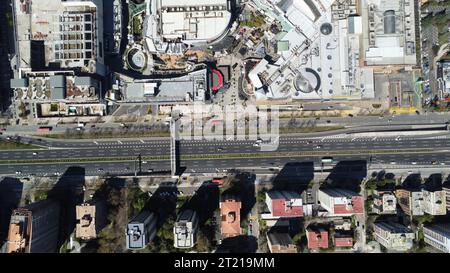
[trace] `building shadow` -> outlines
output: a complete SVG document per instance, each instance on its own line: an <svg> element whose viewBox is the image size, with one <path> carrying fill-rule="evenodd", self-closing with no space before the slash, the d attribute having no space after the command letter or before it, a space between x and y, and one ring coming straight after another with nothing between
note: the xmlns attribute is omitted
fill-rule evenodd
<svg viewBox="0 0 450 273"><path fill-rule="evenodd" d="M216 253L256 253L258 247L257 238L253 236L241 235L239 236L231 237L223 239L221 244L217 247Z"/></svg>
<svg viewBox="0 0 450 273"><path fill-rule="evenodd" d="M198 215L199 219L199 224L201 228L206 221L214 216L214 212L219 208L220 192L219 188L216 184L205 182L197 189L195 193L180 209L180 211L190 209L196 211Z"/></svg>
<svg viewBox="0 0 450 273"><path fill-rule="evenodd" d="M299 192L303 192L307 188L309 183L314 179L314 162L296 162L292 163L287 163L273 180L272 183L274 190L290 190Z"/></svg>
<svg viewBox="0 0 450 273"><path fill-rule="evenodd" d="M176 183L168 182L162 182L159 186L152 194L146 204L144 208L157 214L158 221L157 228L161 227L168 217L176 217L176 212L178 189Z"/></svg>
<svg viewBox="0 0 450 273"><path fill-rule="evenodd" d="M23 188L23 184L20 180L16 178L7 177L0 181L0 249L4 242L6 241L8 234L9 225L11 217L12 211L20 206L22 196Z"/></svg>
<svg viewBox="0 0 450 273"><path fill-rule="evenodd" d="M76 206L84 201L85 175L86 177L85 168L74 166L68 168L59 179L58 181L48 193L47 199L58 201L60 205L60 225L58 238L57 251L66 242L74 231L76 226Z"/></svg>
<svg viewBox="0 0 450 273"><path fill-rule="evenodd" d="M418 189L421 187L422 183L422 178L420 174L418 173L412 173L414 174L409 174L404 180L402 184L402 187L408 189Z"/></svg>
<svg viewBox="0 0 450 273"><path fill-rule="evenodd" d="M441 173L434 173L436 174L431 174L425 181L424 185L425 189L430 190L428 191L441 190L442 188L443 182L443 178Z"/></svg>
<svg viewBox="0 0 450 273"><path fill-rule="evenodd" d="M363 160L357 160L353 161L341 161L336 164L332 169L326 179L327 183L332 187L342 188L350 190L356 192L360 192L361 188L361 183L367 176L367 161Z"/></svg>
<svg viewBox="0 0 450 273"><path fill-rule="evenodd" d="M248 214L250 213L253 207L256 203L256 199L255 186L256 175L251 173L237 173L234 178L230 183L230 187L223 191L222 196L234 196L238 197L241 201L242 206L240 211L241 219L246 219Z"/></svg>

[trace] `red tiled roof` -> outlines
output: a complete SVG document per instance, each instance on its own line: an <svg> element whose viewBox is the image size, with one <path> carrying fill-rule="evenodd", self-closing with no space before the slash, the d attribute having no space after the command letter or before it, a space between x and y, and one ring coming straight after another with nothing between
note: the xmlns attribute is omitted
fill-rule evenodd
<svg viewBox="0 0 450 273"><path fill-rule="evenodd" d="M351 237L335 237L334 240L334 245L337 247L352 247L353 245L353 238Z"/></svg>
<svg viewBox="0 0 450 273"><path fill-rule="evenodd" d="M241 201L229 200L225 200L227 201L221 202L221 233L223 237L231 237L241 235L240 218Z"/></svg>
<svg viewBox="0 0 450 273"><path fill-rule="evenodd" d="M353 196L351 201L352 205L352 206L351 210L350 208L349 210L345 204L334 205L334 214L354 214L363 213L364 206L364 202L362 196Z"/></svg>
<svg viewBox="0 0 450 273"><path fill-rule="evenodd" d="M272 202L272 212L273 216L282 217L296 217L303 216L303 206L288 206L289 202L284 200L285 199L273 199Z"/></svg>
<svg viewBox="0 0 450 273"><path fill-rule="evenodd" d="M328 240L328 232L325 230L316 231L309 229L307 230L307 234L308 248L311 249L327 248L329 247Z"/></svg>

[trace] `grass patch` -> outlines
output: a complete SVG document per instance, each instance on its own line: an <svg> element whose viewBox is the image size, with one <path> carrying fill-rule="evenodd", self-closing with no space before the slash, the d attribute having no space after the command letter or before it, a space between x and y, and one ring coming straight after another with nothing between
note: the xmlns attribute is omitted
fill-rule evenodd
<svg viewBox="0 0 450 273"><path fill-rule="evenodd" d="M7 150L26 149L38 149L39 147L33 145L21 143L20 142L12 141L0 140L0 150Z"/></svg>
<svg viewBox="0 0 450 273"><path fill-rule="evenodd" d="M321 132L337 130L346 128L343 126L318 126L316 127L285 127L279 128L279 132L282 134L297 133L306 133Z"/></svg>
<svg viewBox="0 0 450 273"><path fill-rule="evenodd" d="M81 132L82 133L69 134L65 133L59 134L52 134L42 135L46 138L59 139L101 139L124 138L128 138L151 137L170 137L170 131L152 131L150 132L107 132L93 133L89 132L85 133Z"/></svg>

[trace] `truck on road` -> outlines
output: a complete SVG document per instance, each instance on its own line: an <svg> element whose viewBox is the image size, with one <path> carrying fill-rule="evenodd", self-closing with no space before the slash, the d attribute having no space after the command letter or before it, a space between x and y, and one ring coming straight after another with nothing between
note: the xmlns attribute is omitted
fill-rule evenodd
<svg viewBox="0 0 450 273"><path fill-rule="evenodd" d="M51 126L42 126L38 128L37 131L38 132L49 132L53 130L53 127Z"/></svg>

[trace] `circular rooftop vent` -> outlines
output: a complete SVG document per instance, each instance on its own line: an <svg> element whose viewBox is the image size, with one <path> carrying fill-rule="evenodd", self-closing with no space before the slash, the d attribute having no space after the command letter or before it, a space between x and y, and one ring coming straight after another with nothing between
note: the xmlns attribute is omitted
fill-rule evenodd
<svg viewBox="0 0 450 273"><path fill-rule="evenodd" d="M146 67L147 63L146 57L145 53L141 50L136 48L134 48L130 50L128 54L128 63L131 69L138 71L140 71Z"/></svg>
<svg viewBox="0 0 450 273"><path fill-rule="evenodd" d="M320 77L318 73L314 70L310 68L305 68L300 71L297 75L295 80L294 85L297 91L304 93L310 93L314 91L318 91L320 87L321 83Z"/></svg>
<svg viewBox="0 0 450 273"><path fill-rule="evenodd" d="M323 23L320 27L320 31L323 35L327 35L331 34L331 33L333 29L332 25L329 23Z"/></svg>

